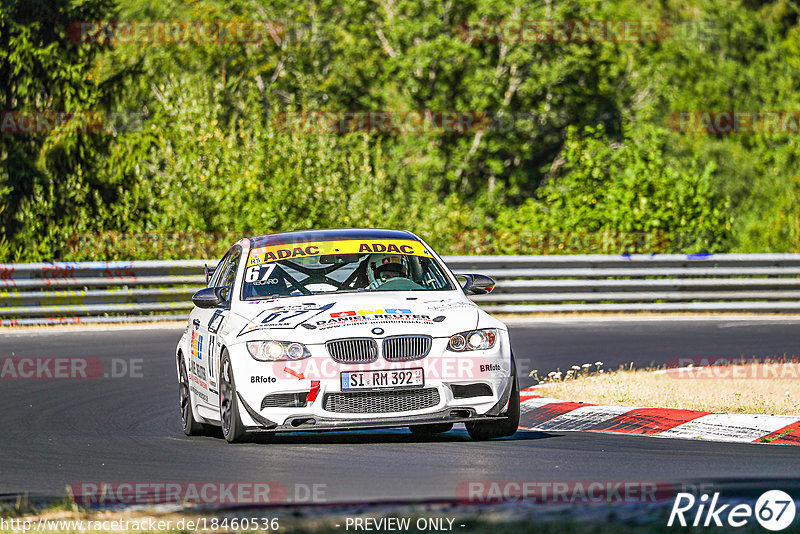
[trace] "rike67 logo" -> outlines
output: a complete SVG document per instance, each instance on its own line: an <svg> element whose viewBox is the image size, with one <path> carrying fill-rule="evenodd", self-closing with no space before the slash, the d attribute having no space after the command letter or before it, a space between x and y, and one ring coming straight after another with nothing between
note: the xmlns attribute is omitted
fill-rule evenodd
<svg viewBox="0 0 800 534"><path fill-rule="evenodd" d="M734 503L719 504L720 493L716 492L710 498L708 494L701 495L698 500L692 493L678 493L674 502L667 525L672 527L675 523L684 527L688 526L699 527L719 526L741 527L747 524L754 518L764 528L771 531L779 531L788 527L794 519L796 512L795 503L790 495L780 490L771 490L764 493L759 497L754 506L744 503L732 504Z"/></svg>

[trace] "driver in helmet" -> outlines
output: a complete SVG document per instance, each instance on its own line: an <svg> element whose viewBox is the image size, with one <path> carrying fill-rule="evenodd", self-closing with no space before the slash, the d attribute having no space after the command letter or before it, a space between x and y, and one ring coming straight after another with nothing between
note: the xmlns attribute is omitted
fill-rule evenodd
<svg viewBox="0 0 800 534"><path fill-rule="evenodd" d="M368 261L367 270L367 277L369 281L369 289L375 289L393 278L409 278L409 267L407 258L405 256L396 254L372 254Z"/></svg>

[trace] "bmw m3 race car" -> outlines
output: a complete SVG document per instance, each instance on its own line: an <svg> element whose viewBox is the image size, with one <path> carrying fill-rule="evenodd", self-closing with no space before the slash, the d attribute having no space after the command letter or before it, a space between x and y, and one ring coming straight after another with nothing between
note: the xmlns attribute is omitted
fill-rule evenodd
<svg viewBox="0 0 800 534"><path fill-rule="evenodd" d="M415 434L428 435L449 431L455 423L464 423L470 436L480 440L508 436L517 431L520 409L519 386L506 325L479 309L466 295L490 293L495 284L491 278L477 274L455 276L436 253L418 237L406 231L349 229L290 232L243 239L233 245L213 270L206 269L207 286L193 295L194 308L175 352L183 428L186 435L204 434L210 426L220 426L228 442L243 441L248 433L346 430L370 428L407 427Z"/></svg>

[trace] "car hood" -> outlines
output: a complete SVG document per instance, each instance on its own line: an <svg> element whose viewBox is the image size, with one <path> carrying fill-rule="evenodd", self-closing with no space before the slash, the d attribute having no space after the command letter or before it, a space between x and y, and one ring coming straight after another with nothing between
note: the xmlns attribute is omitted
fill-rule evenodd
<svg viewBox="0 0 800 534"><path fill-rule="evenodd" d="M331 339L359 337L371 337L377 335L419 334L437 337L448 337L454 333L477 328L479 312L478 307L466 298L452 292L411 293L388 292L367 294L355 293L293 297L274 300L242 302L235 307L230 326L235 336L242 340L256 339L295 340L309 344L322 343Z"/></svg>

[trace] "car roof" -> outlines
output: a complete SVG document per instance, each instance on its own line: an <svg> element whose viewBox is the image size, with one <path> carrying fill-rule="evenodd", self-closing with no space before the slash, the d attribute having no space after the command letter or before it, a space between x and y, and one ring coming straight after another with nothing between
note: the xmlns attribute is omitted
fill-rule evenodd
<svg viewBox="0 0 800 534"><path fill-rule="evenodd" d="M408 239L419 240L412 232L387 229L322 229L320 230L308 230L278 233L264 235L250 238L252 248L276 245L320 241L375 239Z"/></svg>

